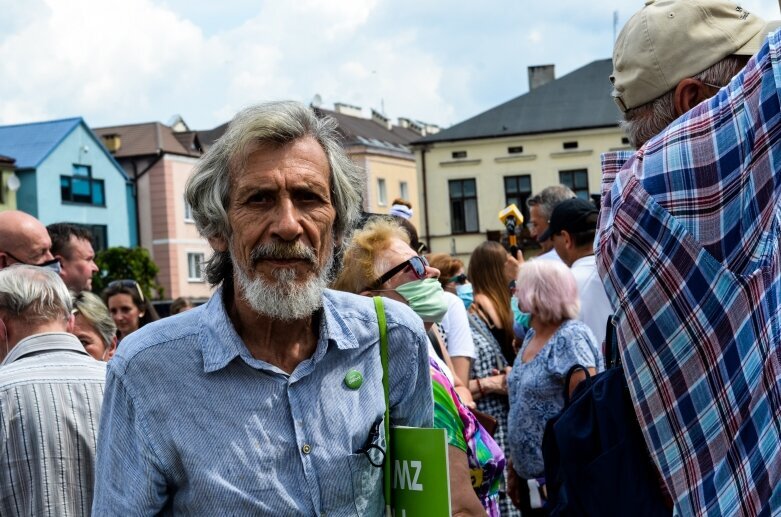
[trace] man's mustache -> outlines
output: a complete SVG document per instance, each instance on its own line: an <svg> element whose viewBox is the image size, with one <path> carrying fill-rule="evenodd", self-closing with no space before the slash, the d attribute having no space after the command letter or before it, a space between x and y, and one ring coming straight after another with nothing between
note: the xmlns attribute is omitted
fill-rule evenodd
<svg viewBox="0 0 781 517"><path fill-rule="evenodd" d="M317 264L317 257L314 249L305 245L298 240L292 243L276 242L258 245L254 248L250 256L253 265L264 260L289 259L305 260L316 266Z"/></svg>

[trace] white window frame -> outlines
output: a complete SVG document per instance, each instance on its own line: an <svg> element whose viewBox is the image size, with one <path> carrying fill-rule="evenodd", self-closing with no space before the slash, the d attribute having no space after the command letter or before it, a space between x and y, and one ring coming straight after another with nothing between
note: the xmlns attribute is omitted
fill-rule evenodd
<svg viewBox="0 0 781 517"><path fill-rule="evenodd" d="M407 181L400 181L399 186L400 194L400 198L404 199L409 201L409 186Z"/></svg>
<svg viewBox="0 0 781 517"><path fill-rule="evenodd" d="M204 282L204 271L205 253L201 252L187 252L187 258L188 280L190 282ZM196 269L200 269L200 276L196 276L192 275L194 266ZM192 262L193 258L197 260L196 257L201 257L197 262Z"/></svg>
<svg viewBox="0 0 781 517"><path fill-rule="evenodd" d="M185 198L184 203L184 221L188 223L194 223L194 220L192 214L192 208L189 204Z"/></svg>
<svg viewBox="0 0 781 517"><path fill-rule="evenodd" d="M383 206L387 206L387 184L385 178L377 178L378 198L378 205Z"/></svg>

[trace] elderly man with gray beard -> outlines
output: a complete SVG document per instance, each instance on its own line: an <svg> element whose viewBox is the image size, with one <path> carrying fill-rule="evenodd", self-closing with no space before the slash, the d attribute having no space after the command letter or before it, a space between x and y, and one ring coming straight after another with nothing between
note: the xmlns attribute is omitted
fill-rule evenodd
<svg viewBox="0 0 781 517"><path fill-rule="evenodd" d="M334 254L359 217L363 177L338 144L335 121L316 117L309 108L295 102L274 102L247 108L234 118L225 134L202 159L187 184L186 196L198 228L215 250L206 270L210 283L220 286L206 305L147 326L127 338L109 364L100 437L94 513L98 515L380 515L383 511L382 468L374 466L365 452L372 445L384 447L384 400L377 319L371 299L325 289L332 277ZM403 304L386 302L389 338L390 416L393 425L431 426L433 413L425 334L416 315Z"/></svg>

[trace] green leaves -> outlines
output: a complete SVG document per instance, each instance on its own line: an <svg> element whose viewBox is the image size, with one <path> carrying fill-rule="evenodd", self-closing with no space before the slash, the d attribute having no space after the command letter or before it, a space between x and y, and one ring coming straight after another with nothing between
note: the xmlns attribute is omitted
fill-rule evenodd
<svg viewBox="0 0 781 517"><path fill-rule="evenodd" d="M100 270L93 279L93 291L99 295L111 281L125 279L133 279L140 285L145 297L151 300L156 299L162 299L164 295L164 288L155 280L159 269L152 259L148 250L141 247L130 248L122 247L112 247L99 252L94 260Z"/></svg>

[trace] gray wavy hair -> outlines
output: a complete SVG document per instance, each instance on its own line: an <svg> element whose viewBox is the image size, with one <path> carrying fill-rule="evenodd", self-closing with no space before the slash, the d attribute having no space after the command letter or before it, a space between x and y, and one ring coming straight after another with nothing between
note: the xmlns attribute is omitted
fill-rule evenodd
<svg viewBox="0 0 781 517"><path fill-rule="evenodd" d="M560 203L568 199L575 198L576 194L569 188L564 185L553 185L545 188L536 195L529 198L527 201L527 207L537 206L541 214L545 219L549 219L555 207Z"/></svg>
<svg viewBox="0 0 781 517"><path fill-rule="evenodd" d="M225 133L200 160L186 184L185 197L192 209L192 215L200 234L206 238L219 237L230 238L231 230L227 215L232 174L241 174L247 157L259 146L266 145L282 146L304 137L311 136L322 146L330 166L330 179L331 201L337 214L333 229L335 241L340 245L344 237L348 235L359 219L361 213L364 173L347 156L340 144L336 121L331 117L317 117L311 109L300 103L292 101L277 101L250 106L239 112L230 123ZM232 277L232 265L229 251L215 252L205 267L206 277L213 286Z"/></svg>
<svg viewBox="0 0 781 517"><path fill-rule="evenodd" d="M677 118L674 103L674 97L675 87L673 89L659 97L645 104L629 110L624 113L624 119L620 123L633 147L639 148L647 141L658 134ZM748 62L749 56L731 56L726 57L693 77L693 78L703 82L721 86L726 85Z"/></svg>
<svg viewBox="0 0 781 517"><path fill-rule="evenodd" d="M38 324L60 320L67 321L71 314L72 304L69 292L59 275L53 271L36 266L20 264L15 264L0 271L0 309L12 318L19 318L28 323Z"/></svg>
<svg viewBox="0 0 781 517"><path fill-rule="evenodd" d="M101 337L107 349L112 346L113 339L116 335L117 328L106 306L100 297L88 291L83 291L79 293L71 293L73 305L73 313L82 315L85 319Z"/></svg>

